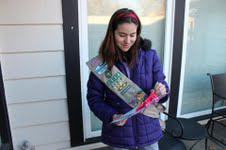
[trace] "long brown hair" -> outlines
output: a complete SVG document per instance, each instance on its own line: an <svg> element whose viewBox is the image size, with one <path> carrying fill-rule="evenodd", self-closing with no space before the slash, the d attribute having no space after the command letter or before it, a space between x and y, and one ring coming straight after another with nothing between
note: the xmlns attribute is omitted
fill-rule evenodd
<svg viewBox="0 0 226 150"><path fill-rule="evenodd" d="M140 48L140 39L141 27L141 23L138 17L134 11L130 9L126 8L122 8L122 9L117 10L112 16L109 22L107 31L104 39L100 47L99 52L99 53L103 60L103 62L107 63L109 69L111 69L113 67L114 63L118 61L123 59L123 53L117 46L115 42L114 33L114 32L117 28L119 24L126 23L133 23L137 25L137 30L136 35L137 33L137 38L135 42L128 52L127 53L129 60L128 59L130 68L131 67L135 64L135 60L138 53L138 49Z"/></svg>

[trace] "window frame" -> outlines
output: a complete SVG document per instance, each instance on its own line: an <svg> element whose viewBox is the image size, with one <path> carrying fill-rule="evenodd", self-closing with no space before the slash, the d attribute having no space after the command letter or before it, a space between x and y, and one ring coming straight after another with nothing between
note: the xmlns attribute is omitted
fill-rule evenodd
<svg viewBox="0 0 226 150"><path fill-rule="evenodd" d="M86 86L82 79L83 78L80 72L80 69L83 69L81 65L81 58L79 58L83 56L80 51L81 45L84 41L80 38L81 22L80 22L81 13L85 13L80 10L83 6L80 2L82 0L68 0L66 1L62 0L63 20L64 49L65 55L66 80L67 94L68 107L69 115L69 122L71 142L72 147L85 144L94 143L100 141L100 137L96 137L85 140L84 131L85 133L85 124L86 122L83 117L84 111L82 99L82 90L81 85ZM171 69L163 68L167 73L169 83L171 91L170 97L170 101L168 106L170 115L177 116L178 100L180 88L181 69L182 59L182 55L184 27L185 0L174 0L174 6L173 10L174 18L172 25L172 31L169 31L168 36L172 36L173 40L169 42L167 46L172 47L172 52L165 53L168 55L172 55L171 60L169 60L170 64L164 64L164 66L171 65ZM170 11L169 8L165 11Z"/></svg>
<svg viewBox="0 0 226 150"><path fill-rule="evenodd" d="M88 60L89 60L88 55L89 57L88 50L88 13L87 15L88 9L88 5L86 0L78 0L78 8L79 14L78 18L79 30L79 47L80 53L79 51L80 57L80 68L82 68L81 73L81 80L82 84L87 83L88 78L89 74L86 73L89 72L89 68L85 65ZM170 86L171 73L172 63L172 59L173 51L172 53L173 42L174 26L175 0L171 0L173 1L166 1L165 7L166 11L165 18L165 27L164 48L163 69L166 76L166 80ZM84 101L86 98L85 91L87 91L86 85L85 85L81 87L82 96L82 103L83 111L83 123L85 127L84 128L84 140L91 138L96 137L101 135L101 130L93 131L92 132L91 125L91 120L85 118L90 118L91 116L90 111L89 109L86 101ZM164 104L168 109L169 101L168 102ZM165 119L166 115L165 117L163 114L162 119Z"/></svg>

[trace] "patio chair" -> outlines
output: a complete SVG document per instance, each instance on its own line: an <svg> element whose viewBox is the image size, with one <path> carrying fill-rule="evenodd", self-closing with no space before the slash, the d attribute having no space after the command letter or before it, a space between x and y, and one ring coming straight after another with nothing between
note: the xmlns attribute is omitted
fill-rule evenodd
<svg viewBox="0 0 226 150"><path fill-rule="evenodd" d="M166 136L166 134L169 136L173 137L174 139L181 140L192 140L196 141L189 149L191 150L197 143L203 139L205 139L205 150L207 150L207 136L206 132L205 127L201 125L195 121L191 119L183 118L178 118L171 115L165 112L163 112L164 114L168 116L168 120L166 120L165 125L166 123L165 131L164 131ZM187 149L182 147L180 150ZM167 148L164 150L168 150ZM159 149L161 150L161 148ZM171 150L170 148L169 150ZM172 150L174 150L173 148ZM176 148L175 150L177 150Z"/></svg>
<svg viewBox="0 0 226 150"><path fill-rule="evenodd" d="M160 138L159 145L159 149L162 150L187 150L186 147L183 142L179 139L173 137L169 134L165 132L163 132L164 136L161 140Z"/></svg>
<svg viewBox="0 0 226 150"><path fill-rule="evenodd" d="M223 109L219 109L221 110L215 108L216 103L222 101L225 105L226 95L226 73L220 74L211 74L209 73L207 74L210 78L212 90L212 110L210 118L206 126L208 135L212 139L216 141L224 146L226 146L226 140L225 142L223 138L226 138L226 135L223 136L225 137L217 137L214 133L214 126L217 124L225 129L222 131L225 131L226 129L226 124L224 124L221 122L220 121L226 118L226 115L219 112ZM225 108L226 107L222 108L225 109Z"/></svg>

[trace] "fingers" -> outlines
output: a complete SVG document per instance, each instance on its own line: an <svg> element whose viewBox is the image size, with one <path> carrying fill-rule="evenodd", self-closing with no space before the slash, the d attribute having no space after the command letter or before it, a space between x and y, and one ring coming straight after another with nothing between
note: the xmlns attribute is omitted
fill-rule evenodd
<svg viewBox="0 0 226 150"><path fill-rule="evenodd" d="M167 94L166 93L166 88L164 84L160 83L157 83L159 84L155 87L154 91L155 89L155 93L159 95L159 96Z"/></svg>
<svg viewBox="0 0 226 150"><path fill-rule="evenodd" d="M122 120L116 123L114 123L118 126L122 126L126 123L127 119L123 120ZM117 114L119 115L116 114L114 115L113 116L113 120L117 119L124 114Z"/></svg>
<svg viewBox="0 0 226 150"><path fill-rule="evenodd" d="M122 126L126 123L127 119L125 120L119 121L119 122L115 124L118 126Z"/></svg>

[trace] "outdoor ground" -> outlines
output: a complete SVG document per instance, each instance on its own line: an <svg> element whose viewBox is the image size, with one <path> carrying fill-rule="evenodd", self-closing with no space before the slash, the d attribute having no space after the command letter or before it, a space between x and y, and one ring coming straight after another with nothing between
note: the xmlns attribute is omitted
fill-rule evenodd
<svg viewBox="0 0 226 150"><path fill-rule="evenodd" d="M215 125L214 129L214 133L216 133L215 136L219 137L221 139L226 143L226 128L224 128L218 125ZM224 147L216 142L213 141L215 140L208 139L208 150L226 150L226 146ZM198 144L194 146L192 150L204 150L205 148L204 149L205 145L204 147L205 143L205 139L201 140ZM184 141L186 140L183 141L188 149L189 149L194 142L195 141ZM101 147L103 148L91 149L94 150L112 150L112 148L108 147ZM221 121L225 124L226 124L226 120L223 120L225 121Z"/></svg>

